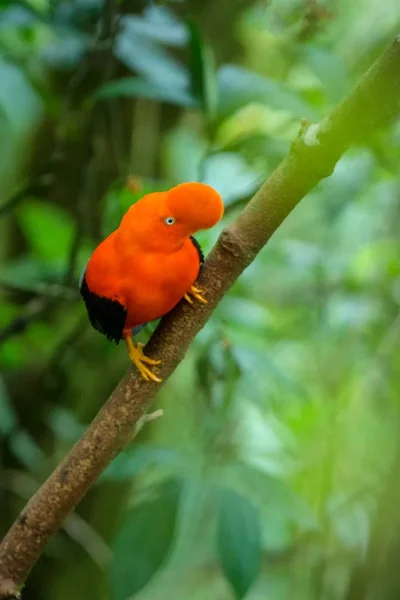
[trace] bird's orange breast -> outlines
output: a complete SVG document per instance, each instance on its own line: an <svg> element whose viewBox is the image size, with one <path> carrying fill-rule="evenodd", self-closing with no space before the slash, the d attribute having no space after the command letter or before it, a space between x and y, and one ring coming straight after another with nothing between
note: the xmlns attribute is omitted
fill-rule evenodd
<svg viewBox="0 0 400 600"><path fill-rule="evenodd" d="M93 293L118 301L127 309L127 316L125 328L129 329L160 317L168 312L175 306L194 283L199 273L200 263L198 252L190 239L185 240L181 248L172 252L139 252L133 248L127 248L122 254L116 243L115 233L110 235L94 252L88 264L86 272L86 280L89 288Z"/></svg>

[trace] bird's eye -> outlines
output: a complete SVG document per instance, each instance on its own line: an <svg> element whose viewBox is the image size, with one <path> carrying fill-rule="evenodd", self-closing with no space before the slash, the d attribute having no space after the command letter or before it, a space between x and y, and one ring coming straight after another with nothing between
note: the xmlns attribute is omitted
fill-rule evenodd
<svg viewBox="0 0 400 600"><path fill-rule="evenodd" d="M175 218L173 217L168 217L164 219L164 223L169 226L173 225L175 222Z"/></svg>

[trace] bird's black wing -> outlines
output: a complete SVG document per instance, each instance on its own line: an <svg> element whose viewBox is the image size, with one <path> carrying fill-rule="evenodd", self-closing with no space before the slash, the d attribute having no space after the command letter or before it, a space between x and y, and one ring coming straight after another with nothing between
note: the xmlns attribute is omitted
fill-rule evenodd
<svg viewBox="0 0 400 600"><path fill-rule="evenodd" d="M198 253L200 265L200 267L203 265L205 258L200 245L198 241L192 236L190 236L190 240L191 240Z"/></svg>
<svg viewBox="0 0 400 600"><path fill-rule="evenodd" d="M89 319L93 327L107 337L110 341L114 341L117 345L123 336L123 331L127 315L127 309L117 301L104 297L99 296L88 289L85 273L84 272L80 285L80 293L85 303Z"/></svg>

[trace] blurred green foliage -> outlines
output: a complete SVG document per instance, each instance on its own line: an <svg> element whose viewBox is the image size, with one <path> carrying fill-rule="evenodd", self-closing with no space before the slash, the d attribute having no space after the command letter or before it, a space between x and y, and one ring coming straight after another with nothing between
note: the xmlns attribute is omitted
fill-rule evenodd
<svg viewBox="0 0 400 600"><path fill-rule="evenodd" d="M399 600L400 522L398 508L400 500L400 240L400 121L344 155L334 172L300 204L222 302L157 401L164 417L145 424L129 447L117 457L57 535L28 580L24 595L27 600L129 600L228 600L232 599L309 600ZM223 224L198 236L206 251L286 153L303 117L317 122L343 97L400 27L399 1L291 0L189 0L178 2L3 0L0 4L0 450L0 531L5 532L24 504L80 435L128 366L125 348L111 345L89 326L76 288L80 272L95 245L116 226L127 207L145 193L190 180L206 181L222 192L227 210ZM124 189L129 174L137 191Z"/></svg>

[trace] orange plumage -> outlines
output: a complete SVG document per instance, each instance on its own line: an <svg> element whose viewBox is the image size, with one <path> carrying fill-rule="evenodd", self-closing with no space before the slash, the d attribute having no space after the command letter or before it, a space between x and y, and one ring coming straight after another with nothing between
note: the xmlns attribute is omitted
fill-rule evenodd
<svg viewBox="0 0 400 600"><path fill-rule="evenodd" d="M88 262L82 283L81 290L92 324L108 337L118 342L122 337L126 339L131 358L141 370L144 377L158 380L147 367L142 370L137 361L146 362L144 355L137 356L138 349L131 342L132 330L167 313L192 289L199 272L201 261L201 251L192 236L196 231L214 226L223 215L223 202L218 193L211 187L200 183L183 183L166 192L158 192L146 195L130 208L124 216L119 227L98 246ZM194 296L199 291L194 288Z"/></svg>

